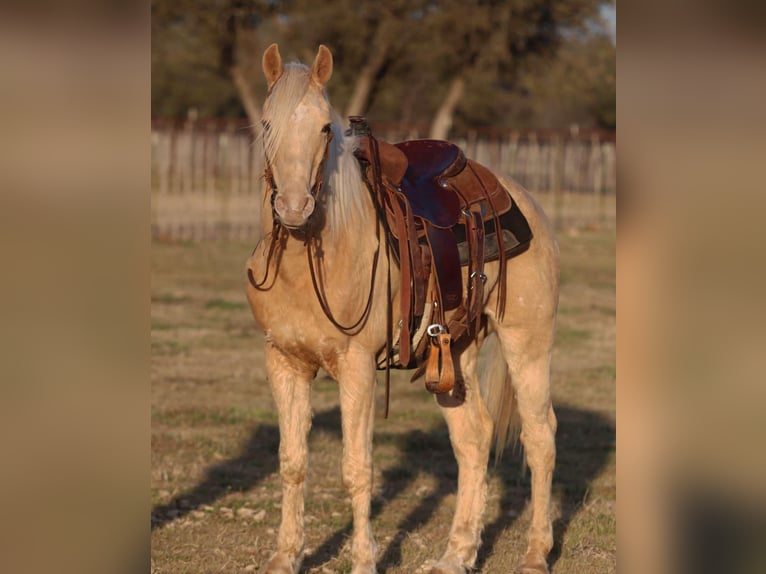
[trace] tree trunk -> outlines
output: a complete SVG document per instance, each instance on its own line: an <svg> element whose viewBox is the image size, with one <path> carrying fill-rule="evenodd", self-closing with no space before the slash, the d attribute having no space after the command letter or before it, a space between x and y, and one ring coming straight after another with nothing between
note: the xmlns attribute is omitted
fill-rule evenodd
<svg viewBox="0 0 766 574"><path fill-rule="evenodd" d="M238 92L242 104L246 112L251 126L257 126L261 119L261 115L259 102L239 65L235 64L230 68L230 72Z"/></svg>
<svg viewBox="0 0 766 574"><path fill-rule="evenodd" d="M453 123L453 119L455 111L464 93L465 83L464 75L459 75L454 77L449 87L447 94L436 113L432 122L430 129L429 137L433 139L447 139Z"/></svg>
<svg viewBox="0 0 766 574"><path fill-rule="evenodd" d="M346 116L359 115L364 115L369 106L373 89L377 79L386 62L392 41L392 28L393 22L389 20L384 20L377 29L372 43L374 49L358 77L352 94L346 108Z"/></svg>

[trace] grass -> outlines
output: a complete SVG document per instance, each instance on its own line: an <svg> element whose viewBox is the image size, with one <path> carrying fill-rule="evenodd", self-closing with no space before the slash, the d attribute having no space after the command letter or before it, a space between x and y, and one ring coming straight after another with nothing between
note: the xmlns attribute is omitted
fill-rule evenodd
<svg viewBox="0 0 766 574"><path fill-rule="evenodd" d="M213 299L208 301L205 305L205 309L218 309L230 311L234 311L248 308L248 304L243 302L237 301L228 301L221 299Z"/></svg>
<svg viewBox="0 0 766 574"><path fill-rule="evenodd" d="M152 321L152 573L256 572L275 548L281 502L277 452L280 437L262 362L262 336L256 329L244 296L244 262L253 248L245 243L156 243L153 250ZM559 422L554 490L555 544L551 557L554 574L616 572L615 469L615 330L614 231L595 229L561 234L562 288L553 374L553 396ZM383 420L383 385L378 386L374 455L376 464L372 522L379 548L379 573L410 573L442 551L454 508L457 469L441 415L421 383L409 384L409 373L393 373L390 419ZM340 421L336 384L320 374L313 391L314 420L310 440L311 460L306 497L307 553L303 572L351 572L348 538L351 510L340 478ZM523 555L528 520L529 476L524 472L520 453L509 451L491 475L484 534L476 571L495 574L511 573Z"/></svg>
<svg viewBox="0 0 766 574"><path fill-rule="evenodd" d="M169 427L191 427L236 425L245 424L255 420L265 420L276 422L276 414L272 411L233 408L223 409L181 408L173 409L158 410L153 413L152 420L153 424Z"/></svg>

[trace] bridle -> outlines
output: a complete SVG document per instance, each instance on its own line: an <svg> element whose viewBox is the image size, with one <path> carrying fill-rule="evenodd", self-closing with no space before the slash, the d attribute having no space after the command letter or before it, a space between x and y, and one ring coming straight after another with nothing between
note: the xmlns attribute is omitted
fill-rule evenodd
<svg viewBox="0 0 766 574"><path fill-rule="evenodd" d="M316 231L310 224L313 213L302 227L295 229L285 227L281 222L276 211L275 205L278 189L267 155L264 177L267 186L271 189L270 202L273 220L270 244L267 259L266 273L261 281L256 281L250 269L248 269L248 278L255 289L262 291L269 290L273 284L265 287L268 281L271 259L275 255L276 247L288 233L299 234L303 237L307 250L308 264L314 290L323 313L333 325L346 335L356 335L361 331L372 308L372 302L380 248L380 228L376 225L377 246L374 254L369 291L366 304L359 318L348 325L340 323L334 316L329 306L320 274L317 271L314 261L321 252L320 239ZM331 123L327 123L321 131L326 135L325 149L317 170L317 174L310 193L315 201L315 205L319 208L324 182L324 168L329 154L330 144L334 136Z"/></svg>
<svg viewBox="0 0 766 574"><path fill-rule="evenodd" d="M286 237L285 233L291 231L295 232L303 230L308 231L307 225L298 229L286 229L281 222L276 211L275 204L278 193L278 188L269 159L268 154L264 148L264 159L265 165L263 177L267 187L271 192L269 202L272 213L272 229L269 234L270 241L266 265L266 272L262 280L257 281L249 268L247 272L249 281L254 288L260 291L268 291L274 285L265 286L269 279L269 274L271 267L271 261L276 252L276 248ZM315 181L310 192L316 206L320 205L318 201L322 190L324 177L324 168L329 152L329 147L334 135L332 130L332 126L329 122L322 128L322 132L326 137L324 152L317 170ZM266 120L262 120L263 131L268 131L270 123ZM307 240L311 234L307 233ZM253 251L254 254L257 244Z"/></svg>
<svg viewBox="0 0 766 574"><path fill-rule="evenodd" d="M326 138L323 156L317 169L317 174L315 180L310 192L317 205L323 185L324 177L324 167L329 154L330 144L334 136L332 129L332 124L328 123L321 129ZM278 227L282 227L276 212L275 205L275 201L278 194L278 189L269 160L268 154L264 153L266 166L264 172L264 178L267 184L271 189L270 203L272 211L274 230ZM268 126L268 122L264 122L264 126Z"/></svg>

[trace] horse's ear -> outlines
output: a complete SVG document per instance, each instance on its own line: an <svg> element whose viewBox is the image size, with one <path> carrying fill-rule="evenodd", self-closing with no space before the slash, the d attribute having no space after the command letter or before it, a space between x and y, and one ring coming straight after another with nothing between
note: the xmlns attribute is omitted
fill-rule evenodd
<svg viewBox="0 0 766 574"><path fill-rule="evenodd" d="M311 74L312 80L322 87L324 87L331 77L333 70L333 59L330 50L324 45L320 45L312 67Z"/></svg>
<svg viewBox="0 0 766 574"><path fill-rule="evenodd" d="M263 56L262 63L263 71L268 83L269 90L281 76L283 72L283 66L277 43L272 43L266 50Z"/></svg>

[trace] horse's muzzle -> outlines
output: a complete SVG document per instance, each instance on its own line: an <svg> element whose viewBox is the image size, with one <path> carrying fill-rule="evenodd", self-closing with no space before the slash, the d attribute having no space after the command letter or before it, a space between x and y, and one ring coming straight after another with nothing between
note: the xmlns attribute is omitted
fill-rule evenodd
<svg viewBox="0 0 766 574"><path fill-rule="evenodd" d="M274 201L274 209L282 225L288 228L297 229L304 226L314 211L315 205L315 201L314 197L310 195L306 195L297 199L289 198L282 194L278 194Z"/></svg>

